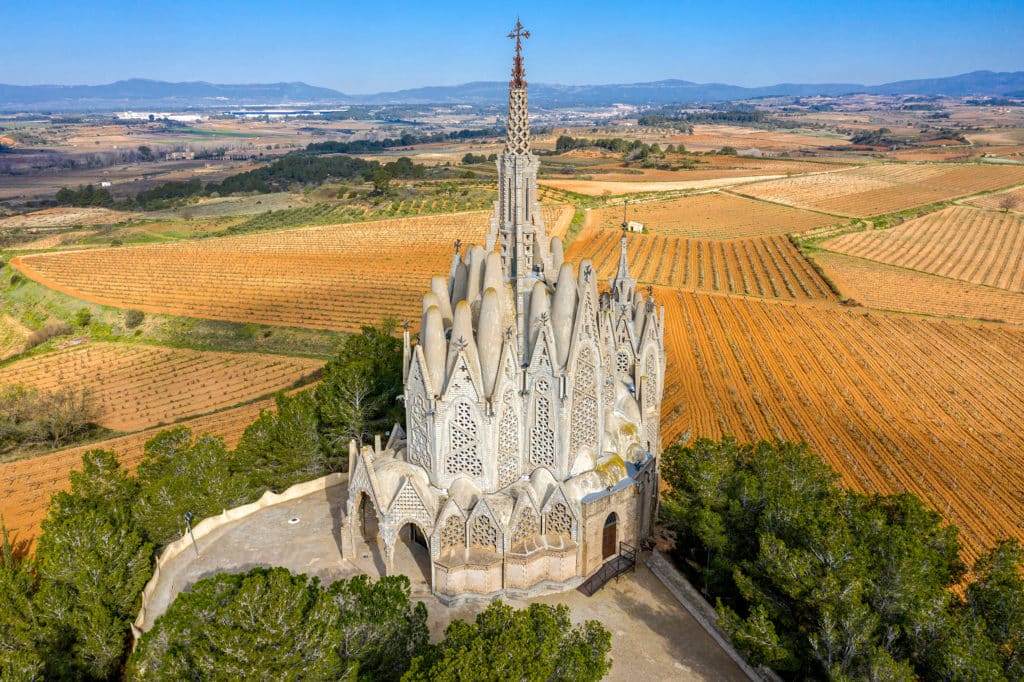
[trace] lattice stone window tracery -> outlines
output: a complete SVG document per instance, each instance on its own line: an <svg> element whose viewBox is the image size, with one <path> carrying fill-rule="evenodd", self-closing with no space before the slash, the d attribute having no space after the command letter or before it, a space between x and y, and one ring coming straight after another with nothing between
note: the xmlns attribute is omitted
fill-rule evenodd
<svg viewBox="0 0 1024 682"><path fill-rule="evenodd" d="M556 502L549 510L546 515L546 533L572 537L573 521L573 517L567 506L561 502Z"/></svg>
<svg viewBox="0 0 1024 682"><path fill-rule="evenodd" d="M584 449L588 449L595 454L598 449L598 424L597 375L594 352L590 346L583 346L580 351L577 362L573 390L573 408L571 413L570 450L574 456Z"/></svg>
<svg viewBox="0 0 1024 682"><path fill-rule="evenodd" d="M390 506L389 515L395 520L414 519L425 525L430 523L431 518L411 483L406 482Z"/></svg>
<svg viewBox="0 0 1024 682"><path fill-rule="evenodd" d="M616 353L616 369L622 374L629 374L629 367L630 363L628 354L622 350Z"/></svg>
<svg viewBox="0 0 1024 682"><path fill-rule="evenodd" d="M531 507L523 507L518 520L513 530L512 541L513 546L527 538L540 533L540 520L538 515Z"/></svg>
<svg viewBox="0 0 1024 682"><path fill-rule="evenodd" d="M530 435L530 460L534 465L549 466L554 466L554 434L551 428L551 405L548 395L551 387L546 380L542 378L536 382L536 394L534 404L534 423Z"/></svg>
<svg viewBox="0 0 1024 682"><path fill-rule="evenodd" d="M482 476L482 463L479 452L478 428L469 404L463 401L455 404L455 414L449 425L450 449L445 465L446 471L449 475L468 474L472 476Z"/></svg>
<svg viewBox="0 0 1024 682"><path fill-rule="evenodd" d="M488 549L492 551L497 551L498 545L498 533L497 529L492 522L489 516L481 514L474 521L470 532L471 546Z"/></svg>
<svg viewBox="0 0 1024 682"><path fill-rule="evenodd" d="M458 547L465 547L466 539L465 535L466 527L465 522L460 516L453 514L447 518L441 532L441 550Z"/></svg>
<svg viewBox="0 0 1024 682"><path fill-rule="evenodd" d="M513 483L519 476L519 423L514 405L513 391L507 388L503 397L503 410L498 432L498 468L497 475L499 488L503 488Z"/></svg>
<svg viewBox="0 0 1024 682"><path fill-rule="evenodd" d="M417 393L413 399L411 407L412 425L409 442L410 461L414 464L429 468L428 440L426 418L427 420L426 402L422 394Z"/></svg>
<svg viewBox="0 0 1024 682"><path fill-rule="evenodd" d="M646 379L644 387L644 395L643 400L645 408L652 408L656 407L657 401L657 369L652 355L648 355L645 364L645 373Z"/></svg>

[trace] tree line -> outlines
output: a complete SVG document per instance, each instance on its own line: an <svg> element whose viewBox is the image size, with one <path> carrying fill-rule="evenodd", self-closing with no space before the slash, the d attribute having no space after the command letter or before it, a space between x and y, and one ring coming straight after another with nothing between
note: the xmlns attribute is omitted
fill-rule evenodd
<svg viewBox="0 0 1024 682"><path fill-rule="evenodd" d="M95 188L92 184L72 189L63 186L55 195L57 205L100 207L127 210L157 210L187 199L216 194L223 195L246 192L266 193L286 191L294 185L318 185L330 179L347 181L372 182L378 192L386 191L389 180L423 178L427 168L405 157L384 164L350 156L293 155L289 154L265 166L224 178L221 182L211 182L203 186L198 178L185 181L170 181L120 201L115 200L108 188Z"/></svg>
<svg viewBox="0 0 1024 682"><path fill-rule="evenodd" d="M689 446L674 445L664 452L662 474L669 489L663 494L663 521L675 533L675 558L716 603L722 627L751 663L769 666L793 679L868 680L1024 680L1024 579L1020 576L1024 552L1016 540L1001 541L975 563L966 584L967 571L959 556L958 530L914 495L861 495L840 487L837 473L803 445L776 441L741 445L730 437L718 442L702 438Z"/></svg>
<svg viewBox="0 0 1024 682"><path fill-rule="evenodd" d="M237 446L230 451L219 436L195 435L184 425L164 430L147 442L134 477L121 468L115 452L93 448L84 455L82 470L70 473L70 490L53 495L33 559L21 558L7 546L0 561L0 680L58 679L103 680L116 678L128 654L129 627L139 609L141 591L151 576L156 550L181 536L186 511L200 519L257 499L267 490L280 491L295 483L345 468L350 437L362 440L402 420L400 341L393 336L393 323L347 337L337 355L326 364L322 380L315 389L276 397L276 411L265 411L246 428Z"/></svg>

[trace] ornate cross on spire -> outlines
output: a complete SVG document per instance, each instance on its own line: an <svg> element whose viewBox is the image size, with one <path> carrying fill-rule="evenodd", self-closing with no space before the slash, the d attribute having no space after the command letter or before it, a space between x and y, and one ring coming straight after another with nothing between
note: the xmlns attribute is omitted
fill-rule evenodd
<svg viewBox="0 0 1024 682"><path fill-rule="evenodd" d="M509 33L507 37L516 41L516 53L514 59L512 74L512 79L509 85L518 87L527 85L524 79L525 72L523 68L522 47L522 38L530 38L530 32L525 30L518 17L513 31Z"/></svg>

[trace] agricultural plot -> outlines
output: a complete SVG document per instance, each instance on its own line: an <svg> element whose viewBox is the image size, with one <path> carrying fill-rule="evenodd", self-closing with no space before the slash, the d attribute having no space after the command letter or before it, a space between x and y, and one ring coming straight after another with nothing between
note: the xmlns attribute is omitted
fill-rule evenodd
<svg viewBox="0 0 1024 682"><path fill-rule="evenodd" d="M642 222L646 230L654 234L689 237L727 238L799 232L837 222L836 218L821 214L769 203L755 201L730 194L713 192L663 201L648 201L629 204L626 212L628 220ZM602 228L614 229L620 226L623 214L621 206L593 210L599 212L599 223Z"/></svg>
<svg viewBox="0 0 1024 682"><path fill-rule="evenodd" d="M86 451L97 448L112 450L118 454L123 465L132 471L142 458L144 444L165 427L159 427L83 446L70 448L35 457L0 464L0 515L4 520L13 542L32 542L38 536L40 523L45 516L50 498L55 493L69 488L69 471L81 469L81 457ZM207 433L223 437L228 448L236 445L246 427L256 419L262 409L274 409L273 398L260 401L180 423L189 428L197 435Z"/></svg>
<svg viewBox="0 0 1024 682"><path fill-rule="evenodd" d="M822 248L920 271L1017 292L1024 291L1024 219L1020 215L955 206L907 222L897 227L884 230L870 230L843 235L822 243Z"/></svg>
<svg viewBox="0 0 1024 682"><path fill-rule="evenodd" d="M0 315L0 361L7 359L17 354L23 350L26 339L30 332L14 319L8 316Z"/></svg>
<svg viewBox="0 0 1024 682"><path fill-rule="evenodd" d="M778 235L729 240L695 239L667 236L629 233L627 249L631 275L643 283L759 297L805 300L835 300L827 285L786 238ZM622 233L618 230L585 230L574 241L567 256L571 261L591 258L600 279L611 279L617 270Z"/></svg>
<svg viewBox="0 0 1024 682"><path fill-rule="evenodd" d="M229 407L291 387L297 382L310 377L322 367L322 361L269 355L208 352L140 345L97 343L82 345L66 350L23 358L0 368L0 384L20 384L50 391L72 386L89 391L98 412L97 423L117 431L134 431Z"/></svg>
<svg viewBox="0 0 1024 682"><path fill-rule="evenodd" d="M826 307L805 306L663 289L657 295L666 305L668 368L663 414L664 441L668 444L688 430L694 437L733 434L742 440L778 437L805 441L839 471L845 483L860 491L914 492L960 527L968 561L1002 537L1024 538L1024 373L1019 370L1024 352L1024 330L1005 326L935 320Z"/></svg>
<svg viewBox="0 0 1024 682"><path fill-rule="evenodd" d="M1004 191L980 196L971 199L968 203L978 207L994 210L1005 210L1014 211L1018 213L1024 213L1024 186L1020 186Z"/></svg>
<svg viewBox="0 0 1024 682"><path fill-rule="evenodd" d="M848 255L827 251L818 251L814 258L843 295L867 307L939 316L1003 322L1024 325L1024 294L1007 291L889 265Z"/></svg>
<svg viewBox="0 0 1024 682"><path fill-rule="evenodd" d="M85 300L139 310L211 319L357 332L362 325L377 323L387 316L418 320L421 299L432 275L447 272L451 262L453 240L461 239L464 244L481 243L486 233L489 211L339 225L187 242L81 252L24 256L11 261L27 276L47 286ZM574 211L567 206L545 206L545 219L555 234L565 234Z"/></svg>
<svg viewBox="0 0 1024 682"><path fill-rule="evenodd" d="M774 202L846 216L865 217L899 211L1024 181L1024 167L971 164L882 164L827 173L800 176L749 185L737 190L745 195Z"/></svg>

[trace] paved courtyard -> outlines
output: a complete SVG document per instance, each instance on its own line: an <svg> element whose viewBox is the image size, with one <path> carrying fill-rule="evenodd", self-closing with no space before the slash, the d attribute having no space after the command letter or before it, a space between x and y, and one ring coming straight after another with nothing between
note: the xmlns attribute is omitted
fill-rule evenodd
<svg viewBox="0 0 1024 682"><path fill-rule="evenodd" d="M282 566L299 573L319 576L325 583L361 573L381 575L384 560L377 546L360 545L354 557L342 557L340 535L347 485L340 485L262 510L218 529L199 541L200 557L190 550L182 553L163 567L159 586L150 601L143 629L149 630L155 618L164 612L173 597L202 578L224 571L241 572L256 566ZM620 577L589 598L578 591L507 602L520 608L531 602L570 605L574 622L592 619L602 622L612 634L613 668L608 680L747 680L745 675L641 561L635 574ZM469 620L487 604L479 603L447 609L429 594L426 550L412 543L399 543L395 553L395 567L410 577L415 598L427 604L432 639L441 639L445 625L455 618Z"/></svg>

